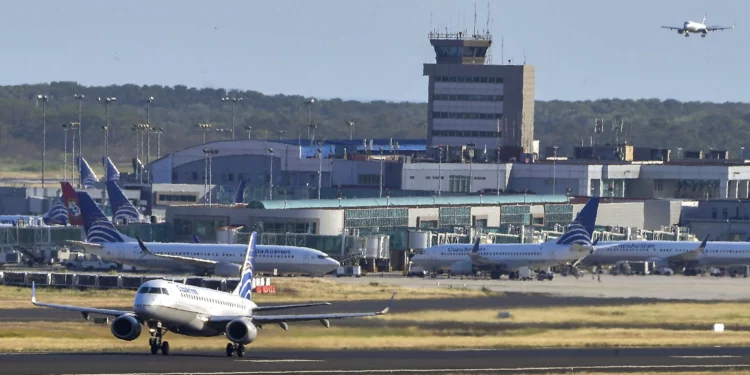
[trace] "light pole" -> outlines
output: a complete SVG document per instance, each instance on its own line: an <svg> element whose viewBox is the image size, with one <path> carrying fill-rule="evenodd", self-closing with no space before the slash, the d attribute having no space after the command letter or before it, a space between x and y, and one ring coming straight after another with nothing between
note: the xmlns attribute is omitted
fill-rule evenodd
<svg viewBox="0 0 750 375"><path fill-rule="evenodd" d="M467 151L469 151L470 162L470 166L469 187L469 194L473 193L472 192L473 174L473 167L474 147L477 146L473 143L468 143L467 146L471 148Z"/></svg>
<svg viewBox="0 0 750 375"><path fill-rule="evenodd" d="M69 127L72 131L72 157L71 162L72 160L71 171L71 178L75 178L76 165L75 160L76 160L75 156L76 142L76 130L80 131L80 123L78 122L72 122L68 124Z"/></svg>
<svg viewBox="0 0 750 375"><path fill-rule="evenodd" d="M438 183L438 196L441 196L442 184L442 175L441 171L442 157L443 147L441 144L438 148L439 152L439 157L438 170L439 174Z"/></svg>
<svg viewBox="0 0 750 375"><path fill-rule="evenodd" d="M48 96L39 94L37 95L37 99L42 102L43 110L43 133L42 167L42 188L46 187L45 186L45 174L46 152L46 104L48 100Z"/></svg>
<svg viewBox="0 0 750 375"><path fill-rule="evenodd" d="M379 197L382 198L383 186L383 149L384 148L380 147L381 158L380 159L380 165L379 184Z"/></svg>
<svg viewBox="0 0 750 375"><path fill-rule="evenodd" d="M160 139L161 135L162 134L164 129L161 127L159 127L155 129L154 132L157 136L157 159L160 158L160 147L161 143Z"/></svg>
<svg viewBox="0 0 750 375"><path fill-rule="evenodd" d="M231 129L222 128L218 128L216 129L215 129L217 133L220 133L231 132Z"/></svg>
<svg viewBox="0 0 750 375"><path fill-rule="evenodd" d="M349 126L350 134L350 140L353 140L353 129L355 125L355 123L351 121L348 121L347 124L348 128Z"/></svg>
<svg viewBox="0 0 750 375"><path fill-rule="evenodd" d="M208 149L208 156L209 154L208 161L208 184L209 190L208 200L209 208L212 204L212 159L214 155L218 154L218 149Z"/></svg>
<svg viewBox="0 0 750 375"><path fill-rule="evenodd" d="M231 132L232 138L230 139L234 140L235 138L235 104L243 100L243 98L241 97L234 97L226 96L228 97L223 97L220 99L224 102L231 102L232 118L232 125Z"/></svg>
<svg viewBox="0 0 750 375"><path fill-rule="evenodd" d="M311 105L315 103L316 102L315 98L310 98L305 100L305 102L304 102L307 107L307 122L308 130L307 136L309 139L310 135L310 126L312 125L311 118L311 108L310 110Z"/></svg>
<svg viewBox="0 0 750 375"><path fill-rule="evenodd" d="M497 182L496 191L496 195L499 196L500 194L500 157L501 147L498 143L497 147L496 172Z"/></svg>
<svg viewBox="0 0 750 375"><path fill-rule="evenodd" d="M319 148L316 149L319 160L319 164L318 183L318 189L317 193L319 201L321 198L322 178L322 145L319 145Z"/></svg>
<svg viewBox="0 0 750 375"><path fill-rule="evenodd" d="M273 148L268 148L268 153L269 151L270 155L269 161L270 167L269 190L269 200L273 200L273 158L274 152Z"/></svg>
<svg viewBox="0 0 750 375"><path fill-rule="evenodd" d="M139 136L140 130L138 124L132 124L132 129L135 134L136 154L136 159L140 160L141 155L140 154L140 141ZM139 177L141 173L139 168L136 172L136 176L139 180L140 182L140 177Z"/></svg>
<svg viewBox="0 0 750 375"><path fill-rule="evenodd" d="M150 133L151 129L150 124L150 105L154 100L153 96L145 99L146 107L146 126L147 124L146 133L146 165L150 164Z"/></svg>
<svg viewBox="0 0 750 375"><path fill-rule="evenodd" d="M248 139L251 139L252 126L245 126L245 130L247 131L248 135Z"/></svg>
<svg viewBox="0 0 750 375"><path fill-rule="evenodd" d="M556 162L558 147L556 144L554 147L553 145L553 156L554 154L553 161L553 195L556 194Z"/></svg>
<svg viewBox="0 0 750 375"><path fill-rule="evenodd" d="M82 103L86 96L82 94L74 94L74 98L79 101L78 110L78 127L79 149L79 158L82 158L82 135L81 131L82 115ZM80 172L80 163L76 163L76 169ZM78 178L78 186L80 189L81 185L80 182L80 178ZM75 161L75 156L74 159Z"/></svg>
<svg viewBox="0 0 750 375"><path fill-rule="evenodd" d="M745 161L744 160L744 153L745 147L743 146L740 147L741 155L741 160Z"/></svg>
<svg viewBox="0 0 750 375"><path fill-rule="evenodd" d="M308 131L308 135L310 138L310 143L312 146L313 141L315 138L315 131L318 127L318 124L309 124L307 129L311 129L312 129L312 133L311 137L310 134L309 130Z"/></svg>
<svg viewBox="0 0 750 375"><path fill-rule="evenodd" d="M109 127L106 125L101 127L104 132L104 142L105 156L105 160L108 160L108 137ZM107 194L106 187L102 190L102 211L106 213ZM109 169L105 162L104 168L105 182L109 181L108 180L108 173ZM107 122L108 124L108 117Z"/></svg>
<svg viewBox="0 0 750 375"><path fill-rule="evenodd" d="M141 145L140 149L141 155L145 155L147 157L146 151L142 142L146 141L146 147L148 147L147 137L143 134L147 134L150 130L150 126L147 124L136 124L132 126L136 132L136 141L138 144L138 133L140 133L140 139ZM143 184L145 169L141 168L139 175L139 182ZM147 161L146 165L149 163Z"/></svg>
<svg viewBox="0 0 750 375"><path fill-rule="evenodd" d="M64 162L63 166L64 172L64 181L68 182L67 181L67 133L69 129L68 124L62 124L62 126L64 133Z"/></svg>
<svg viewBox="0 0 750 375"><path fill-rule="evenodd" d="M678 157L679 160L681 157L682 152L683 148L682 147L678 147L677 151Z"/></svg>
<svg viewBox="0 0 750 375"><path fill-rule="evenodd" d="M278 134L279 132L279 138L277 139L282 140L283 135L288 131L286 130L277 130Z"/></svg>
<svg viewBox="0 0 750 375"><path fill-rule="evenodd" d="M197 124L197 128L201 131L203 132L203 144L206 144L207 140L206 135L208 131L212 128L212 125L208 123L199 123L201 124Z"/></svg>

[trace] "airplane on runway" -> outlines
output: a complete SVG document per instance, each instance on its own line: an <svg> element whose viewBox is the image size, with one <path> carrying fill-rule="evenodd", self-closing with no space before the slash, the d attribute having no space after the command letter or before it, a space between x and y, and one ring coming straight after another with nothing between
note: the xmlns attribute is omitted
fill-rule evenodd
<svg viewBox="0 0 750 375"><path fill-rule="evenodd" d="M724 26L706 26L706 15L704 15L703 19L700 23L692 21L685 21L681 27L661 26L661 27L666 29L675 30L680 34L684 34L685 37L688 37L690 33L702 34L700 36L705 38L709 31L718 31L730 29L734 29L735 26L728 27Z"/></svg>
<svg viewBox="0 0 750 375"><path fill-rule="evenodd" d="M128 341L134 340L141 335L141 326L147 326L151 335L149 342L152 355L161 351L163 355L168 355L170 350L169 343L163 339L165 333L170 332L182 335L198 337L212 337L224 335L230 340L226 347L226 353L230 358L235 352L239 358L244 356L245 346L256 340L259 328L269 324L279 324L284 330L288 330L288 322L307 321L319 321L326 327L330 326L329 320L336 319L378 316L388 313L396 293L384 310L376 312L287 315L259 315L258 312L326 305L331 305L327 302L267 306L257 306L252 300L252 286L256 254L256 243L257 233L253 232L244 255L240 282L232 293L228 293L164 280L150 280L141 285L135 296L132 311L92 308L37 302L35 284L32 284L32 303L37 306L79 312L87 319L91 313L117 317L111 322L111 331L116 338Z"/></svg>
<svg viewBox="0 0 750 375"><path fill-rule="evenodd" d="M74 207L79 207L87 242L75 241L66 241L72 245L82 247L86 251L107 260L140 268L169 271L185 271L201 275L210 274L226 277L238 277L241 269L245 246L234 244L184 243L144 243L120 233L97 206L91 197L86 192L77 192L77 203ZM275 270L280 274L307 274L315 276L321 276L338 268L339 262L319 250L303 247L272 245L259 245L257 257L258 263L258 272L271 273Z"/></svg>
<svg viewBox="0 0 750 375"><path fill-rule="evenodd" d="M652 262L658 267L678 265L691 269L713 266L727 266L735 264L750 264L750 242L708 241L708 235L699 245L694 241L603 241L594 246L594 252L583 259L580 264L587 265L613 264L619 261L641 261Z"/></svg>
<svg viewBox="0 0 750 375"><path fill-rule="evenodd" d="M472 274L479 270L489 271L492 279L497 279L504 274L508 274L511 279L518 278L518 269L522 267L537 268L543 268L578 260L588 255L593 249L591 239L594 229L600 198L592 197L560 237L541 244L493 244L479 245L479 238L474 245L468 244L457 244L439 245L426 249L412 258L413 263L428 271L439 272L446 270L456 274Z"/></svg>

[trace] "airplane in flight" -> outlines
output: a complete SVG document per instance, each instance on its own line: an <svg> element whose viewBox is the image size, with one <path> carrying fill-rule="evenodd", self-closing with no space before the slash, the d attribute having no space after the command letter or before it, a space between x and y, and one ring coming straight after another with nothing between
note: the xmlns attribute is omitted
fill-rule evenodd
<svg viewBox="0 0 750 375"><path fill-rule="evenodd" d="M734 26L729 27L725 26L708 26L705 24L706 20L705 14L701 22L685 21L681 27L665 26L660 26L665 29L676 30L680 34L684 34L685 37L688 37L690 33L702 34L700 36L705 38L708 32L725 30L729 29L733 29L736 27Z"/></svg>
<svg viewBox="0 0 750 375"><path fill-rule="evenodd" d="M154 242L144 243L120 233L97 206L91 197L86 192L76 192L76 198L66 197L68 207L78 208L82 217L83 225L86 236L86 242L76 241L66 241L71 245L81 247L87 252L98 256L106 260L140 268L173 272L190 272L200 275L209 274L225 277L239 277L244 255L245 246L237 244L187 243L162 243ZM320 276L337 269L340 263L325 253L311 248L304 247L273 245L258 245L257 263L257 272L272 274L275 269L278 274L302 274ZM69 211L70 216L75 216L73 211Z"/></svg>
<svg viewBox="0 0 750 375"><path fill-rule="evenodd" d="M489 272L492 279L499 279L501 275L507 274L512 279L518 278L518 269L522 267L537 268L544 268L572 261L576 261L590 254L593 249L591 238L593 234L600 198L592 197L560 237L540 244L479 244L479 238L475 244L452 244L433 246L416 255L411 259L414 264L428 271L437 272L448 270L455 274L472 274L480 270Z"/></svg>
<svg viewBox="0 0 750 375"><path fill-rule="evenodd" d="M134 298L132 311L82 307L39 302L36 298L35 284L33 282L31 302L37 306L79 312L88 320L90 314L97 314L115 317L110 326L112 334L120 340L131 341L136 339L141 335L142 326L147 327L151 335L149 342L151 353L156 355L160 350L163 355L168 355L170 351L169 342L162 339L167 332L194 337L212 337L225 335L230 342L226 347L226 356L231 357L235 352L239 358L245 355L245 346L257 340L258 329L270 324L279 324L286 332L289 322L308 321L319 321L326 327L330 327L330 320L337 319L379 316L388 313L392 305L395 292L386 308L376 312L312 314L290 315L267 315L257 314L269 311L326 305L331 303L325 302L268 306L257 306L252 300L252 287L255 263L257 234L253 232L244 255L240 282L232 293L228 293L174 282L161 279L147 281L140 286Z"/></svg>
<svg viewBox="0 0 750 375"><path fill-rule="evenodd" d="M594 251L582 260L580 264L587 265L613 264L619 261L644 261L654 263L656 267L675 266L683 266L687 268L694 268L716 266L728 266L734 264L750 264L750 242L708 241L708 236L699 244L694 241L603 241L594 246Z"/></svg>

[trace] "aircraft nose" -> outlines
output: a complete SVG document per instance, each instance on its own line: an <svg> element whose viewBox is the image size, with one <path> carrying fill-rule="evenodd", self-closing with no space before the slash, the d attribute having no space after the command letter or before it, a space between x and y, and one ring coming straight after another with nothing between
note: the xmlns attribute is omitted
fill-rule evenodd
<svg viewBox="0 0 750 375"><path fill-rule="evenodd" d="M328 263L333 267L338 267L340 266L340 262L332 258L328 258Z"/></svg>

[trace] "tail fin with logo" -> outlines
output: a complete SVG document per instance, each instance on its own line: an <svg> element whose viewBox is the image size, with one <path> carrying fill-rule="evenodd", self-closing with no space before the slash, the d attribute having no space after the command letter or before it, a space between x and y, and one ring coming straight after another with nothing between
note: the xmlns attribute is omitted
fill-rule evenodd
<svg viewBox="0 0 750 375"><path fill-rule="evenodd" d="M591 240L593 235L600 198L592 196L576 217L568 226L565 232L558 239L556 243L560 245L576 245L591 246L592 244Z"/></svg>
<svg viewBox="0 0 750 375"><path fill-rule="evenodd" d="M244 196L245 184L246 184L244 179L241 179L238 187L235 193L234 201L234 203L239 204L245 203L244 202Z"/></svg>
<svg viewBox="0 0 750 375"><path fill-rule="evenodd" d="M106 170L106 172L107 182L112 181L118 181L120 177L120 175L119 171L113 163L108 157L102 157L102 160L103 166Z"/></svg>
<svg viewBox="0 0 750 375"><path fill-rule="evenodd" d="M249 243L246 251L244 263L243 263L240 275L240 281L232 294L241 296L246 299L250 300L252 295L252 287L254 275L255 260L257 236L257 232L253 232L250 236Z"/></svg>
<svg viewBox="0 0 750 375"><path fill-rule="evenodd" d="M80 206L76 192L70 183L66 181L61 182L62 195L67 212L69 224L76 226L80 226L83 225L83 219L81 213Z"/></svg>
<svg viewBox="0 0 750 375"><path fill-rule="evenodd" d="M95 186L95 184L99 182L98 177L94 173L87 161L83 158L79 156L78 160L80 168L80 180L81 186L87 188L91 188Z"/></svg>
<svg viewBox="0 0 750 375"><path fill-rule="evenodd" d="M705 25L707 16L707 11L706 14L705 12L701 23L704 25Z"/></svg>
<svg viewBox="0 0 750 375"><path fill-rule="evenodd" d="M41 217L45 224L50 225L58 224L59 225L66 225L68 221L68 216L66 208L64 201L64 198L58 198L55 202L49 211Z"/></svg>
<svg viewBox="0 0 750 375"><path fill-rule="evenodd" d="M84 192L78 192L77 195L83 219L83 224L86 236L86 241L92 243L134 242L137 241L120 233L109 220L88 194Z"/></svg>
<svg viewBox="0 0 750 375"><path fill-rule="evenodd" d="M106 186L113 214L113 221L116 223L121 223L138 222L142 221L142 216L136 208L125 195L121 188L117 185L115 181L111 180L106 182Z"/></svg>

